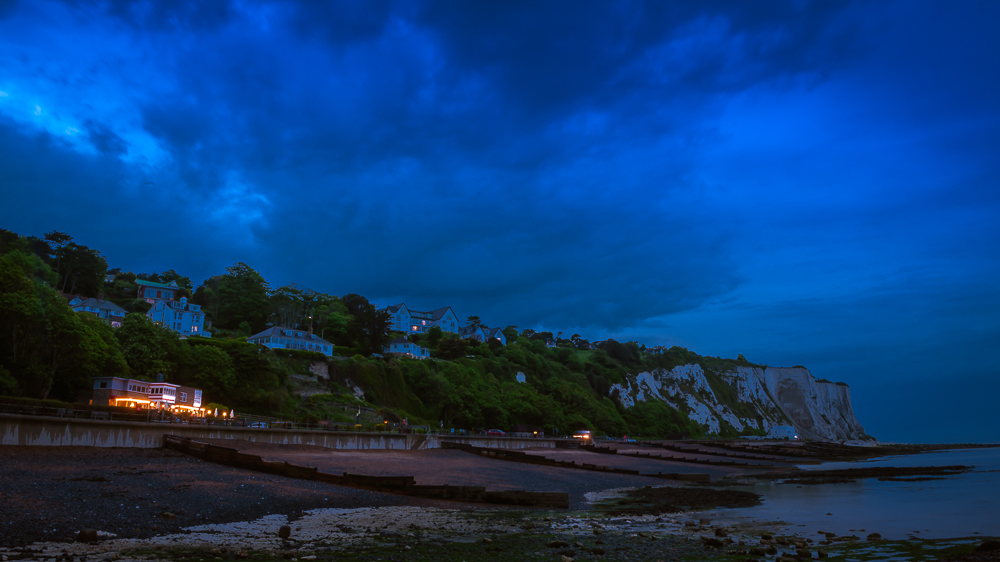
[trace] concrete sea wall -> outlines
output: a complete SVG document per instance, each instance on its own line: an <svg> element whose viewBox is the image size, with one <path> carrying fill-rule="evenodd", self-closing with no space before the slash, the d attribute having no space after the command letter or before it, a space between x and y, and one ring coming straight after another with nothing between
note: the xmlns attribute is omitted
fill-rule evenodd
<svg viewBox="0 0 1000 562"><path fill-rule="evenodd" d="M363 449L386 450L400 450L440 448L442 442L456 443L500 449L521 449L529 447L555 447L555 440L498 437L369 433L249 428L159 423L142 423L73 419L0 413L0 445L116 447L135 448L158 448L163 446L163 435L173 435L195 439L220 439L247 440L260 443L313 445L334 449L356 450Z"/></svg>

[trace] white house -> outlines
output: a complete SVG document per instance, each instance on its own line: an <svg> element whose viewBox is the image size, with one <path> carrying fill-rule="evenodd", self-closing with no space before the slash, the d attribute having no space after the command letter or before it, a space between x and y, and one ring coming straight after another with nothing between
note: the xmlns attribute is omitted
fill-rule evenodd
<svg viewBox="0 0 1000 562"><path fill-rule="evenodd" d="M459 329L459 335L463 338L471 338L483 342L487 342L491 339L499 340L504 345L506 345L506 337L503 333L501 328L491 328L481 325L468 325Z"/></svg>
<svg viewBox="0 0 1000 562"><path fill-rule="evenodd" d="M425 333L431 328L436 326L446 332L459 333L460 324L457 316L450 306L437 309L429 312L411 310L403 303L386 307L391 317L393 330L397 331L417 333Z"/></svg>
<svg viewBox="0 0 1000 562"><path fill-rule="evenodd" d="M403 356L420 359L430 357L429 350L418 345L404 338L396 338L389 343L383 350L384 355L391 356Z"/></svg>
<svg viewBox="0 0 1000 562"><path fill-rule="evenodd" d="M304 330L275 326L249 337L248 342L266 346L272 349L294 349L319 352L329 356L333 356L333 344L317 336L309 330Z"/></svg>
<svg viewBox="0 0 1000 562"><path fill-rule="evenodd" d="M204 314L198 305L188 303L185 296L178 301L153 298L151 307L146 315L154 322L180 334L182 338L192 336L212 337L210 333L203 330Z"/></svg>
<svg viewBox="0 0 1000 562"><path fill-rule="evenodd" d="M120 327L123 319L128 312L112 302L103 300L103 298L90 298L79 296L72 297L68 304L75 311L83 311L92 313L103 319L113 327Z"/></svg>
<svg viewBox="0 0 1000 562"><path fill-rule="evenodd" d="M489 336L489 330L487 327L480 325L469 325L459 328L459 332L460 337L474 339L480 341L485 341Z"/></svg>
<svg viewBox="0 0 1000 562"><path fill-rule="evenodd" d="M506 337L501 328L493 328L488 331L488 337L498 340L504 345L506 345L507 341Z"/></svg>

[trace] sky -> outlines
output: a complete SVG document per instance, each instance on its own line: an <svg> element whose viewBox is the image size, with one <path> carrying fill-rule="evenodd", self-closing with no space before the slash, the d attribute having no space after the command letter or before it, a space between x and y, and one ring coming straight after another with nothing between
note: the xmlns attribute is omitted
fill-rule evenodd
<svg viewBox="0 0 1000 562"><path fill-rule="evenodd" d="M104 253L112 267L139 272L176 270L198 282L241 260L259 270L274 288L289 283L333 294L359 293L382 306L402 302L420 311L451 305L460 317L476 314L487 324L686 347L704 355L737 357L772 366L806 365L816 377L849 383L856 415L869 433L884 440L935 442L1000 441L1000 106L1000 2L899 1L465 2L347 0L342 2L0 1L0 227L36 237L55 228Z"/></svg>

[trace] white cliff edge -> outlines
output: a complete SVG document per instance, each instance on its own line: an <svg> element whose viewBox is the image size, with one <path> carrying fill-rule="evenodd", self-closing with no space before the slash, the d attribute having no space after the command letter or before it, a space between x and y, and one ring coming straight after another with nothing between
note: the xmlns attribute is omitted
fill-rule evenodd
<svg viewBox="0 0 1000 562"><path fill-rule="evenodd" d="M707 374L699 364L676 366L671 370L659 369L630 376L624 384L614 384L611 389L626 408L634 407L635 403L651 400L662 400L686 412L692 420L706 427L706 434L719 434L726 424L739 433L752 428L767 431L773 426L791 423L805 438L836 441L870 439L854 415L849 390L846 385L818 381L803 367L785 368L738 367L729 371ZM716 390L710 382L709 376L715 376ZM717 389L728 396L717 396Z"/></svg>

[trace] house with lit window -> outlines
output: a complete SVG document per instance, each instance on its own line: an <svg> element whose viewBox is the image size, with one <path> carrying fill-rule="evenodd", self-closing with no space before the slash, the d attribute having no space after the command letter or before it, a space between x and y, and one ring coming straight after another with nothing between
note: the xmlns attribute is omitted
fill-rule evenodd
<svg viewBox="0 0 1000 562"><path fill-rule="evenodd" d="M488 336L488 328L481 325L470 324L459 328L459 336L464 339L474 339L480 341L485 341Z"/></svg>
<svg viewBox="0 0 1000 562"><path fill-rule="evenodd" d="M202 407L202 390L191 387L164 382L160 374L157 382L153 382L115 377L98 377L93 379L93 387L92 404L130 407L140 409L164 409L176 412L185 411L196 415L204 413Z"/></svg>
<svg viewBox="0 0 1000 562"><path fill-rule="evenodd" d="M500 341L501 344L505 346L507 342L507 339L501 328L493 328L488 330L487 338L494 339Z"/></svg>
<svg viewBox="0 0 1000 562"><path fill-rule="evenodd" d="M322 353L328 356L333 356L333 344L312 333L311 329L307 330L294 329L280 326L275 326L249 337L246 341L274 349L295 349Z"/></svg>
<svg viewBox="0 0 1000 562"><path fill-rule="evenodd" d="M430 357L429 350L414 343L405 338L394 338L383 350L383 356L406 357L421 359Z"/></svg>
<svg viewBox="0 0 1000 562"><path fill-rule="evenodd" d="M152 305L156 299L160 299L168 301L177 300L178 293L180 289L175 280L167 284L159 283L138 279L134 282L138 285L137 298L145 300Z"/></svg>
<svg viewBox="0 0 1000 562"><path fill-rule="evenodd" d="M165 300L161 298L153 298L151 308L146 314L153 322L178 333L183 338L192 336L211 337L211 333L204 331L203 326L205 316L199 305L188 303L186 297L182 297L179 301L175 300Z"/></svg>
<svg viewBox="0 0 1000 562"><path fill-rule="evenodd" d="M470 325L460 328L459 333L460 337L465 338L471 338L483 342L487 342L493 339L499 340L504 345L506 345L506 337L503 333L501 328L491 328L481 325Z"/></svg>
<svg viewBox="0 0 1000 562"><path fill-rule="evenodd" d="M446 332L459 333L460 325L457 315L450 306L441 308L428 312L412 310L403 303L390 306L384 309L390 313L392 330L411 333L425 333L431 328L436 326Z"/></svg>
<svg viewBox="0 0 1000 562"><path fill-rule="evenodd" d="M119 306L109 301L103 300L103 294L96 298L91 298L80 296L75 296L71 297L68 304L72 310L80 312L89 312L94 314L115 328L120 327L123 319L128 312Z"/></svg>

